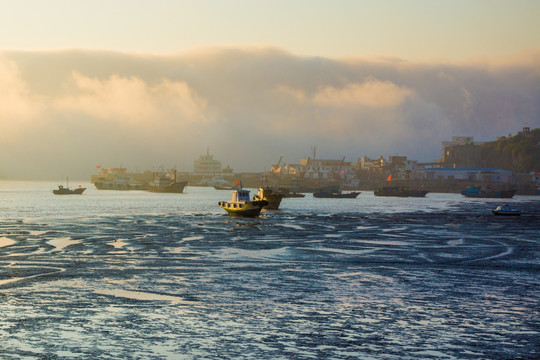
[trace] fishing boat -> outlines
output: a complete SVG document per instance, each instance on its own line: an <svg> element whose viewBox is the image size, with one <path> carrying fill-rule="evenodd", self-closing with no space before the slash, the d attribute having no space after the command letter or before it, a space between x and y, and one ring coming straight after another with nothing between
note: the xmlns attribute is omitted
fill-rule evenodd
<svg viewBox="0 0 540 360"><path fill-rule="evenodd" d="M259 201L263 200L268 202L268 205L264 206L263 209L268 210L277 210L279 207L282 200L284 196L280 193L275 191L268 187L259 187L257 194L254 195L253 198L254 201Z"/></svg>
<svg viewBox="0 0 540 360"><path fill-rule="evenodd" d="M298 192L292 191L290 189L286 188L278 188L277 191L285 198L302 198L306 195Z"/></svg>
<svg viewBox="0 0 540 360"><path fill-rule="evenodd" d="M409 190L409 197L425 197L428 192L429 191L421 190Z"/></svg>
<svg viewBox="0 0 540 360"><path fill-rule="evenodd" d="M469 187L461 192L461 194L467 197L476 198L512 198L518 190L511 189L513 190L495 190L489 189L483 190L479 187Z"/></svg>
<svg viewBox="0 0 540 360"><path fill-rule="evenodd" d="M230 201L221 201L217 204L231 215L247 217L258 217L263 207L268 205L268 201L264 200L250 201L250 191L241 189L239 190L234 190L232 193L232 197Z"/></svg>
<svg viewBox="0 0 540 360"><path fill-rule="evenodd" d="M111 180L101 180L94 183L97 189L102 190L143 190L147 187L143 184L135 184L131 183L131 177L127 176L119 176Z"/></svg>
<svg viewBox="0 0 540 360"><path fill-rule="evenodd" d="M387 187L383 187L375 190L374 193L375 196L382 196L401 197L409 197L408 193L404 187L393 186L389 186Z"/></svg>
<svg viewBox="0 0 540 360"><path fill-rule="evenodd" d="M313 197L320 198L355 198L361 193L359 192L352 192L344 193L339 190L326 191L324 190L320 190L313 193Z"/></svg>
<svg viewBox="0 0 540 360"><path fill-rule="evenodd" d="M187 181L178 182L172 180L168 177L160 177L156 179L151 183L146 186L146 190L151 192L164 193L183 193L184 188L187 184Z"/></svg>
<svg viewBox="0 0 540 360"><path fill-rule="evenodd" d="M69 188L69 181L67 178L66 182L66 186L65 187L62 185L58 185L58 189L52 190L53 194L60 195L81 195L86 189L87 188L83 188L80 184L78 188L72 189Z"/></svg>
<svg viewBox="0 0 540 360"><path fill-rule="evenodd" d="M183 191L188 182L186 181L177 181L176 176L176 170L168 175L162 175L158 177L154 178L154 181L146 186L146 190L151 192L164 193L183 193Z"/></svg>
<svg viewBox="0 0 540 360"><path fill-rule="evenodd" d="M374 195L377 196L400 197L425 197L428 191L420 190L413 190L398 186L388 186L386 187L382 187L374 191Z"/></svg>
<svg viewBox="0 0 540 360"><path fill-rule="evenodd" d="M517 216L521 215L521 211L516 209L511 208L508 204L503 204L505 205L499 205L496 209L491 211L493 214L499 216Z"/></svg>

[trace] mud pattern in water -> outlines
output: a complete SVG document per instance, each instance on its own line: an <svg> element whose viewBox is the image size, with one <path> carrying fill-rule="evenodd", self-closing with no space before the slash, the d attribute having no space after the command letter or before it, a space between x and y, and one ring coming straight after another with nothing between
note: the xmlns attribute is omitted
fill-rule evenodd
<svg viewBox="0 0 540 360"><path fill-rule="evenodd" d="M442 213L352 213L320 214L307 212L277 211L255 219L240 219L221 214L141 214L41 221L0 220L0 358L5 359L47 358L170 359L204 359L227 358L252 359L485 359L538 358L540 349L539 322L540 217L534 215L508 219L477 213L471 205Z"/></svg>

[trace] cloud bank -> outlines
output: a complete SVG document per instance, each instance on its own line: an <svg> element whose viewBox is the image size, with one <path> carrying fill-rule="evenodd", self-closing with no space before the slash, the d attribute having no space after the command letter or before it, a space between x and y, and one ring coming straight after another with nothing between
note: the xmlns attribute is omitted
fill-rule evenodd
<svg viewBox="0 0 540 360"><path fill-rule="evenodd" d="M358 58L336 59L296 56L273 47L214 47L167 55L154 55L74 50L39 52L0 52L0 176L6 178L34 178L57 179L63 175L86 180L98 164L107 167L123 165L134 171L162 166L191 171L193 162L209 146L218 159L239 171L263 171L282 155L288 163L308 155L312 146L317 146L319 157L356 159L361 156L404 155L423 161L432 161L440 157L440 143L454 135L470 135L479 140L488 140L519 131L523 126L540 127L540 51L536 50L497 59L477 59L464 63L418 63L395 59Z"/></svg>

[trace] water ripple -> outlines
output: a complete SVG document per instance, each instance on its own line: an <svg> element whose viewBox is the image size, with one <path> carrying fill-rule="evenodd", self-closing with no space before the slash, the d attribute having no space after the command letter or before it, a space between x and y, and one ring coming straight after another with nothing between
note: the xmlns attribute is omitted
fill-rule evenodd
<svg viewBox="0 0 540 360"><path fill-rule="evenodd" d="M448 212L317 212L285 210L254 219L240 219L217 213L137 213L126 215L96 214L90 218L40 218L22 221L0 219L0 355L6 359L75 357L82 358L274 358L293 359L316 358L350 359L354 358L417 359L537 358L540 348L539 317L540 221L532 215L510 220L493 217L478 211L479 204L452 205Z"/></svg>

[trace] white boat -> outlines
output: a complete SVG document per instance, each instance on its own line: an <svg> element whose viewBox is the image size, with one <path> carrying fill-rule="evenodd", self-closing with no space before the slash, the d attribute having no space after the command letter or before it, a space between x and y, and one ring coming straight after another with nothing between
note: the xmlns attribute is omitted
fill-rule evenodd
<svg viewBox="0 0 540 360"><path fill-rule="evenodd" d="M491 210L494 215L503 216L517 216L521 215L521 211L516 209L511 208L508 204L503 204L505 205L499 205L495 210Z"/></svg>

